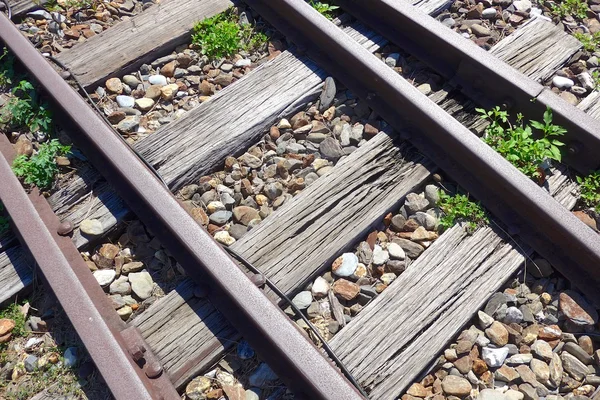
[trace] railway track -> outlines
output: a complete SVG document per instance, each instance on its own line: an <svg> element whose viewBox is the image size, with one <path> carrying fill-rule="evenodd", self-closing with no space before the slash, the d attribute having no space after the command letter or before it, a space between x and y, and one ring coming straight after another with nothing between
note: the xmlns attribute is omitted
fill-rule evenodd
<svg viewBox="0 0 600 400"><path fill-rule="evenodd" d="M0 192L23 246L27 247L78 331L98 329L96 339L83 342L116 398L170 398L219 362L243 337L298 398L361 398L360 392L346 378L355 379L370 398L392 398L401 395L503 283L516 273L535 250L596 305L600 246L597 235L570 212L577 200L577 185L568 177L567 166L583 174L600 167L597 92L575 108L536 81L546 79L581 48L573 38L542 19L533 19L512 35L539 34L533 44L507 37L487 52L454 34L428 16L445 8L444 2L406 3L378 0L366 7L341 0L340 5L364 25L345 15L336 27L302 1L280 0L267 2L248 0L247 4L295 45L286 51L274 47L260 67L237 74L235 82L212 79L216 94L150 134L131 135L119 128L134 144L135 154L6 18L1 19L0 36L65 115L65 131L94 167L86 164L47 199L59 219L73 223L72 244L56 237L57 221L35 190L28 201L14 177ZM154 6L53 57L92 95L91 101L101 105L107 79L137 74L146 65L156 65L162 72L180 62L168 54L187 40L194 22L227 10L230 1L190 2L174 0ZM164 249L181 266L180 283L163 297L134 314L125 325L115 312L75 249L91 249L104 236L120 230L132 211L143 224L127 230L129 238L152 235L159 244L152 251ZM484 128L473 112L473 104L488 107L501 104L535 119L549 106L558 124L567 128L564 166L553 170L543 188L522 174L471 132ZM425 220L420 230L392 229L393 216L401 206L405 213L425 212L436 202L417 195L439 169L481 202L492 213L492 223L470 234L458 224L438 236ZM271 164L278 175L292 176L285 189L263 176L274 194L262 212L234 210L236 224L217 222L216 213L239 206L234 182L225 180L234 171L260 169L270 149L272 157L293 154ZM265 276L304 310L348 370L345 377L310 341L278 307L287 305L272 287L263 289ZM30 284L33 276L21 249L6 234L2 246L2 301L6 301ZM71 260L80 299L85 299L85 312L72 305L73 294L61 289L60 271L68 270L64 260ZM425 94L407 80L424 73L433 74L437 88ZM343 118L336 128L326 113L331 102L358 129L344 132ZM322 312L307 308L323 295L330 321L316 318ZM213 210L195 205L214 202L213 191L222 203L231 198L230 208ZM337 279L324 275L325 292L317 291L315 278L332 269ZM254 225L238 235L219 226ZM300 176L298 172L315 162L314 153L324 163ZM60 268L48 256L50 245L63 262ZM360 266L348 250L359 243ZM325 133L311 148L308 133ZM236 399L237 386L229 385L224 394ZM539 54L550 43L556 50L545 58ZM230 249L242 268L210 236ZM80 225L100 224L94 235ZM89 326L88 315L103 316ZM117 370L108 358L124 363ZM349 90L335 91L335 81ZM388 50L399 48L413 58ZM258 199L253 187L243 190ZM155 278L161 273L147 263ZM353 106L340 107L342 97ZM34 204L41 218L32 216Z"/></svg>

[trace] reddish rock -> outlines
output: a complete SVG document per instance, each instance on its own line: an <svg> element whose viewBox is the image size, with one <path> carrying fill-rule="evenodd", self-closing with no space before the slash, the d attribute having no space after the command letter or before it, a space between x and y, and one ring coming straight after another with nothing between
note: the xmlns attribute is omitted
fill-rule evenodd
<svg viewBox="0 0 600 400"><path fill-rule="evenodd" d="M10 341L12 334L10 333L8 333L0 337L0 343L8 343L6 342Z"/></svg>
<svg viewBox="0 0 600 400"><path fill-rule="evenodd" d="M15 321L11 319L9 319L3 318L5 319L0 319L0 336L3 336L10 333L14 329L15 325Z"/></svg>
<svg viewBox="0 0 600 400"><path fill-rule="evenodd" d="M196 222L204 226L207 226L209 222L209 218L205 211L201 208L197 207L192 209L190 213Z"/></svg>
<svg viewBox="0 0 600 400"><path fill-rule="evenodd" d="M374 231L368 234L366 241L369 245L372 251L377 241L377 237L378 233L377 231Z"/></svg>
<svg viewBox="0 0 600 400"><path fill-rule="evenodd" d="M278 126L271 126L269 133L270 137L272 140L276 140L280 137L280 133L279 128L276 127Z"/></svg>
<svg viewBox="0 0 600 400"><path fill-rule="evenodd" d="M487 371L488 371L488 367L485 361L481 359L477 359L473 361L472 369L475 374L479 376L480 375Z"/></svg>
<svg viewBox="0 0 600 400"><path fill-rule="evenodd" d="M579 337L578 342L579 345L587 354L592 355L594 354L594 348L592 340L589 336L585 335Z"/></svg>
<svg viewBox="0 0 600 400"><path fill-rule="evenodd" d="M559 308L570 321L576 325L580 326L593 325L598 322L598 315L595 309L585 301L583 297L576 292L568 290L559 294Z"/></svg>
<svg viewBox="0 0 600 400"><path fill-rule="evenodd" d="M388 213L384 218L384 220L383 221L386 228L390 226L392 219L393 215L392 213Z"/></svg>
<svg viewBox="0 0 600 400"><path fill-rule="evenodd" d="M164 65L160 70L161 75L168 77L173 77L175 69L177 66L177 61L175 60Z"/></svg>
<svg viewBox="0 0 600 400"><path fill-rule="evenodd" d="M98 250L99 255L107 259L113 260L116 257L120 250L119 247L113 244L109 243L102 245L102 247Z"/></svg>
<svg viewBox="0 0 600 400"><path fill-rule="evenodd" d="M497 321L495 321L490 327L485 330L486 336L496 345L501 347L507 344L509 338L509 334L507 330L503 324Z"/></svg>
<svg viewBox="0 0 600 400"><path fill-rule="evenodd" d="M111 78L106 81L106 87L109 92L116 94L121 94L123 91L123 86L121 80L118 78Z"/></svg>
<svg viewBox="0 0 600 400"><path fill-rule="evenodd" d="M334 293L346 300L351 300L357 297L360 291L360 286L353 282L349 281L345 279L338 279L333 285Z"/></svg>
<svg viewBox="0 0 600 400"><path fill-rule="evenodd" d="M107 118L111 124L117 124L124 119L125 119L126 115L126 113L122 111L115 111L108 115Z"/></svg>
<svg viewBox="0 0 600 400"><path fill-rule="evenodd" d="M260 219L258 210L248 206L238 206L233 209L233 217L235 221L247 226L252 220L256 219Z"/></svg>
<svg viewBox="0 0 600 400"><path fill-rule="evenodd" d="M548 326L544 326L538 329L538 338L546 341L550 341L558 339L560 339L562 334L562 330L556 325L552 325Z"/></svg>
<svg viewBox="0 0 600 400"><path fill-rule="evenodd" d="M586 213L582 211L576 211L572 213L580 220L585 224L597 232L599 231L597 224L594 218L593 218Z"/></svg>
<svg viewBox="0 0 600 400"><path fill-rule="evenodd" d="M411 396L423 398L427 396L428 391L427 390L422 384L418 383L413 383L409 388L406 393Z"/></svg>

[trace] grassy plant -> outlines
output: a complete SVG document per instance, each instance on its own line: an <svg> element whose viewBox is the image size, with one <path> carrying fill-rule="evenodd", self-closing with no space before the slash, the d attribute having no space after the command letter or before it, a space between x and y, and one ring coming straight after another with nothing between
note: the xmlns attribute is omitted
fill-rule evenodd
<svg viewBox="0 0 600 400"><path fill-rule="evenodd" d="M480 203L470 200L468 196L460 194L450 195L440 190L440 197L438 203L438 207L442 210L444 215L440 219L440 227L445 230L451 227L457 222L466 222L467 226L470 231L489 222L488 218Z"/></svg>
<svg viewBox="0 0 600 400"><path fill-rule="evenodd" d="M588 33L575 32L574 35L582 44L585 50L590 51L588 52L593 52L600 48L600 32L596 32L592 34Z"/></svg>
<svg viewBox="0 0 600 400"><path fill-rule="evenodd" d="M18 127L25 127L32 132L42 131L47 133L50 131L52 123L52 115L50 111L44 103L40 101L39 96L34 87L29 81L21 80L12 90L13 96L2 109L0 113L1 121Z"/></svg>
<svg viewBox="0 0 600 400"><path fill-rule="evenodd" d="M587 12L588 8L586 0L561 0L556 4L552 6L552 13L562 18L569 16L575 17L579 19L585 19L587 16Z"/></svg>
<svg viewBox="0 0 600 400"><path fill-rule="evenodd" d="M522 115L518 114L514 126L509 120L507 111L501 111L498 106L489 111L477 109L484 119L491 121L485 132L484 141L526 175L537 180L544 180L544 170L540 167L547 159L561 161L561 153L559 147L565 145L558 139L566 133L565 129L557 125L552 124L552 111L548 108L543 116L543 122L531 121L529 125L524 124ZM533 136L533 128L541 132L541 138L536 140Z"/></svg>
<svg viewBox="0 0 600 400"><path fill-rule="evenodd" d="M339 6L333 5L323 2L318 1L310 0L309 3L313 8L328 19L331 20L333 17L333 11L339 9Z"/></svg>
<svg viewBox="0 0 600 400"><path fill-rule="evenodd" d="M16 75L14 65L15 58L12 54L11 55L5 47L1 56L0 54L0 85L2 86L11 85Z"/></svg>
<svg viewBox="0 0 600 400"><path fill-rule="evenodd" d="M49 188L52 184L55 176L58 171L58 167L55 161L56 157L68 154L70 150L70 146L61 145L57 138L40 145L37 153L32 156L28 159L26 156L22 155L16 158L13 163L13 170L16 176L23 178L25 184L35 185L42 189Z"/></svg>
<svg viewBox="0 0 600 400"><path fill-rule="evenodd" d="M579 183L581 191L580 199L583 204L588 207L598 209L600 206L600 170L588 174L586 177L577 177L577 182Z"/></svg>
<svg viewBox="0 0 600 400"><path fill-rule="evenodd" d="M229 57L242 50L251 51L263 46L268 41L268 37L262 32L255 32L254 28L250 25L240 25L237 20L237 15L233 12L232 8L220 14L212 17L211 17L197 23L194 27L192 37L192 42L200 47L203 54L212 59L216 59L225 57Z"/></svg>
<svg viewBox="0 0 600 400"><path fill-rule="evenodd" d="M13 303L7 306L7 307L0 311L0 319L10 319L15 322L15 326L12 331L12 337L22 337L26 334L25 325L25 316L21 313L20 308L18 304ZM0 349L2 345L4 344L0 344Z"/></svg>
<svg viewBox="0 0 600 400"><path fill-rule="evenodd" d="M594 86L594 90L600 90L600 70L596 70L590 73L593 81Z"/></svg>

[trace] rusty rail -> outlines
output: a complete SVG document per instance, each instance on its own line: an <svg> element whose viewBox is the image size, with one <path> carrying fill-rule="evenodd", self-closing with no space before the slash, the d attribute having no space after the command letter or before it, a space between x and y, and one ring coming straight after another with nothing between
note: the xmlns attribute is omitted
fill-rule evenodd
<svg viewBox="0 0 600 400"><path fill-rule="evenodd" d="M59 75L4 15L0 16L0 37L51 97L56 107L62 109L78 133L70 137L105 177L130 207L185 269L188 276L198 283L211 286L211 301L217 308L246 339L277 374L295 393L298 398L317 399L359 399L363 398L338 370L303 334L300 330L246 275L211 236L184 210L170 192L135 154L68 84Z"/></svg>
<svg viewBox="0 0 600 400"><path fill-rule="evenodd" d="M51 287L94 362L116 399L180 399L178 394L149 347L143 340L135 327L128 327L117 314L108 298L100 287L69 237L60 236L57 232L62 225L45 199L36 188L27 194L12 171L10 165L15 156L12 146L4 134L0 134L0 194L0 198L11 218L11 224L21 243L28 249L47 282Z"/></svg>

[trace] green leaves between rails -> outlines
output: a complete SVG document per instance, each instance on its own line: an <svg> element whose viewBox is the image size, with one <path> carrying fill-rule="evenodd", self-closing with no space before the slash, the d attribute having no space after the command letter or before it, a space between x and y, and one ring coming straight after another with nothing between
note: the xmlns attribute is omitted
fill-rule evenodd
<svg viewBox="0 0 600 400"><path fill-rule="evenodd" d="M483 225L489 223L486 213L479 202L476 202L469 199L468 195L458 194L450 195L440 190L438 205L444 214L439 221L439 226L444 230L450 228L457 222L466 222L468 230L472 232L478 227Z"/></svg>
<svg viewBox="0 0 600 400"><path fill-rule="evenodd" d="M600 32L596 32L592 34L586 33L575 32L574 37L578 39L582 44L585 50L590 51L588 52L593 52L600 48Z"/></svg>
<svg viewBox="0 0 600 400"><path fill-rule="evenodd" d="M35 185L42 189L51 187L54 180L54 176L58 173L58 167L55 160L57 156L63 156L69 153L71 147L62 145L56 138L48 142L40 144L38 151L28 159L25 155L17 156L13 163L13 170L16 176L23 178L25 183Z"/></svg>
<svg viewBox="0 0 600 400"><path fill-rule="evenodd" d="M192 43L200 47L202 53L211 59L217 59L231 56L242 50L247 51L253 51L265 45L269 39L263 32L256 32L252 26L248 24L242 25L238 23L237 16L232 8L231 8L222 13L199 22L194 27L192 37Z"/></svg>
<svg viewBox="0 0 600 400"><path fill-rule="evenodd" d="M544 173L541 165L548 160L554 160L560 162L562 158L560 148L565 144L558 139L566 133L565 129L557 125L552 124L552 112L549 108L545 111L542 122L532 121L528 124L524 124L522 114L518 114L514 126L509 120L509 114L505 111L501 111L500 107L496 107L489 111L477 109L483 118L491 122L485 130L484 141L526 175L539 181L544 179ZM535 139L533 128L541 133L541 138Z"/></svg>
<svg viewBox="0 0 600 400"><path fill-rule="evenodd" d="M585 206L598 209L600 206L600 171L596 171L592 173L585 177L577 177L577 182L579 183L581 191L580 198L581 203Z"/></svg>
<svg viewBox="0 0 600 400"><path fill-rule="evenodd" d="M556 4L552 5L552 13L562 18L569 16L575 17L581 20L587 18L587 12L588 8L586 0L558 0Z"/></svg>
<svg viewBox="0 0 600 400"><path fill-rule="evenodd" d="M338 9L339 9L339 6L333 5L323 2L318 1L310 0L309 3L312 7L322 15L328 19L331 20L333 17L333 12Z"/></svg>

